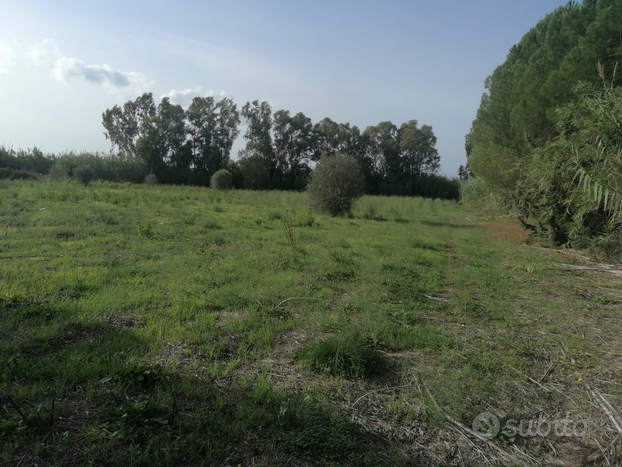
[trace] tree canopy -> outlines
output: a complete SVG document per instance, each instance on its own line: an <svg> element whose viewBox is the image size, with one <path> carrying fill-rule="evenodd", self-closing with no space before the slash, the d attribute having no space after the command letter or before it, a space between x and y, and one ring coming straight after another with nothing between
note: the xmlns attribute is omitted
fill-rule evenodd
<svg viewBox="0 0 622 467"><path fill-rule="evenodd" d="M443 188L433 190L436 197L455 197L457 193L455 182L434 174L438 172L440 160L432 127L411 120L398 126L388 121L361 130L356 126L325 118L314 124L302 111L294 114L284 109L274 112L269 102L256 100L247 103L238 111L236 104L229 98L195 97L187 110L163 98L157 106L150 92L106 111L101 115L106 137L123 158L139 161L162 182L208 185L213 175L224 168L231 173L234 187L254 189L304 189L310 180L313 169L321 158L350 156L355 159L363 174L368 192L382 194L425 195L431 193L430 186L441 182ZM239 153L237 162L230 159L231 149L240 132L241 116L246 121L245 146Z"/></svg>
<svg viewBox="0 0 622 467"><path fill-rule="evenodd" d="M497 68L485 83L486 92L483 96L470 136L472 150L469 160L469 167L475 175L484 178L491 186L503 189L513 189L520 180L520 163L536 148L544 147L558 136L556 109L577 99L572 89L580 82L597 83L599 79L597 72L598 62L611 74L622 57L620 22L622 15L622 2L615 0L586 0L581 4L571 2L548 15L524 36L518 44L512 47L505 62ZM613 77L614 84L622 83L622 74Z"/></svg>
<svg viewBox="0 0 622 467"><path fill-rule="evenodd" d="M620 31L622 4L619 0L585 0L580 4L572 1L545 17L511 49L506 59L485 82L486 89L470 133L466 139L468 166L461 168L461 177L468 177L471 172L484 180L489 187L511 200L522 215L534 220L539 231L546 232L554 243L564 243L586 235L600 235L615 228L620 222L619 210L614 209L619 187L614 175L619 174L622 119L619 88L622 78L618 65L622 58L622 38Z"/></svg>

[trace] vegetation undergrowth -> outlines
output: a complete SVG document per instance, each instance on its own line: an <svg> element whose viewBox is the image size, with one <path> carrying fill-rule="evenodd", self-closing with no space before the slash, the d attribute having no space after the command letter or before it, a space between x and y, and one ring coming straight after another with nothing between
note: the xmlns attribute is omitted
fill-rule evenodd
<svg viewBox="0 0 622 467"><path fill-rule="evenodd" d="M614 405L620 398L619 381L612 370L620 329L615 285L579 270L560 271L550 255L522 244L498 239L493 227L503 228L503 223L478 224L475 214L461 210L455 202L416 198L362 197L348 218L311 215L305 193L222 191L203 188L121 184L93 181L85 186L72 181L44 182L13 180L0 183L0 462L10 465L321 465L455 465L458 451L464 465L480 465L486 457L493 465L508 465L509 460L454 424L470 427L477 414L493 411L500 420L533 418L538 413L554 418L561 410L607 422L587 391L601 388ZM524 452L539 460L551 455L548 446L527 438L500 436L491 441L506 453ZM586 460L597 447L587 440L581 452ZM564 454L563 440L549 439L559 453Z"/></svg>

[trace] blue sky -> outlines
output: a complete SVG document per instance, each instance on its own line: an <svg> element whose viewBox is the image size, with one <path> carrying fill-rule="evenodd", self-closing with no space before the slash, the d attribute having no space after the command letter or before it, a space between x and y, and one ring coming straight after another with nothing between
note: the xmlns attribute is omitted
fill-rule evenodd
<svg viewBox="0 0 622 467"><path fill-rule="evenodd" d="M207 1L109 0L105 2L0 0L0 143L17 149L37 146L47 153L68 150L108 151L110 147L103 135L101 112L149 90L158 101L164 95L185 106L196 95L227 95L241 107L247 100L269 100L274 110L285 109L306 114L315 122L325 117L364 127L388 120L398 125L412 119L434 127L443 172L452 176L465 161L463 141L479 106L485 78L504 61L509 49L536 23L566 0L523 0L347 1L343 0L304 2L274 0L252 1ZM240 137L231 156L235 158L243 143Z"/></svg>

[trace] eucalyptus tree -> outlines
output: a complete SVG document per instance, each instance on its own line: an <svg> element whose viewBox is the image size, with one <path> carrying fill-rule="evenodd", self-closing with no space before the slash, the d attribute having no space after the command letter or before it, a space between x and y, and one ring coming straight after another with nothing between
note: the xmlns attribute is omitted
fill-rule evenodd
<svg viewBox="0 0 622 467"><path fill-rule="evenodd" d="M426 174L436 173L440 167L440 157L436 147L437 139L433 132L432 127L428 125L424 125L419 128L417 120L410 120L399 127L401 177L410 178Z"/></svg>
<svg viewBox="0 0 622 467"><path fill-rule="evenodd" d="M273 145L272 136L273 120L272 109L269 103L265 101L260 102L257 100L251 102L247 102L242 108L241 115L246 119L247 127L244 137L246 141L246 147L244 152L242 153L243 157L251 157L255 160L259 161L262 167L266 171L268 178L268 187L270 188L277 173L278 163Z"/></svg>
<svg viewBox="0 0 622 467"><path fill-rule="evenodd" d="M286 110L279 110L274 115L273 123L274 149L280 172L292 183L298 178L307 176L310 171L309 163L313 157L315 136L311 119L300 112L293 116Z"/></svg>
<svg viewBox="0 0 622 467"><path fill-rule="evenodd" d="M396 125L389 121L384 121L374 126L370 126L365 129L363 133L366 137L368 141L367 148L367 155L371 160L374 172L384 180L391 181L396 181L399 177L401 173L401 163L400 154L401 150L398 129Z"/></svg>
<svg viewBox="0 0 622 467"><path fill-rule="evenodd" d="M189 148L186 138L187 134L184 109L179 105L171 104L169 98L165 96L158 106L155 115L143 117L140 123L140 132L143 136L139 137L136 144L137 156L144 162L148 169L162 180L167 180L167 172L175 172L175 176L188 170L190 165Z"/></svg>
<svg viewBox="0 0 622 467"><path fill-rule="evenodd" d="M137 146L137 142L139 138L147 136L146 131L149 129L143 125L143 119L148 118L155 118L157 111L152 93L145 93L132 101L128 101L121 107L116 105L102 113L102 122L105 130L104 133L106 139L110 140L113 150L117 149L122 156L133 158L138 156Z"/></svg>
<svg viewBox="0 0 622 467"><path fill-rule="evenodd" d="M314 161L318 161L323 156L331 156L339 152L342 142L341 137L340 124L327 117L318 122L313 126L314 140L314 151L312 157Z"/></svg>
<svg viewBox="0 0 622 467"><path fill-rule="evenodd" d="M212 96L206 97L195 97L185 114L188 122L188 133L190 138L191 158L193 167L203 181L210 180L213 174L224 167L228 159L233 144L239 133L240 114L235 103L230 98L224 98L217 102Z"/></svg>

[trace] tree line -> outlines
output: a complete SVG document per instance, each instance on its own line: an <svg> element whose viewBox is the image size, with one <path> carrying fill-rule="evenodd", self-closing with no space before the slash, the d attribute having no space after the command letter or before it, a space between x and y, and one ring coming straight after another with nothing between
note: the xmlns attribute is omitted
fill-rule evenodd
<svg viewBox="0 0 622 467"><path fill-rule="evenodd" d="M474 176L483 180L492 192L502 196L512 204L526 225L549 237L553 243L577 243L586 238L609 236L620 229L619 205L612 201L622 195L620 171L622 148L622 115L620 101L622 42L620 27L622 4L619 0L585 0L581 3L571 2L548 15L533 28L510 50L506 60L485 82L485 92L471 130L466 139L467 165L461 168L461 177Z"/></svg>
<svg viewBox="0 0 622 467"><path fill-rule="evenodd" d="M157 106L151 93L146 93L133 100L106 110L102 116L105 135L121 158L140 162L163 183L179 184L208 185L211 178L218 170L225 169L231 173L234 187L261 190L301 190L305 188L315 165L321 158L348 155L355 158L363 170L368 194L416 195L440 198L457 198L458 190L457 182L437 174L441 161L436 146L437 140L430 125L419 125L416 119L397 126L388 120L362 130L348 123L338 123L327 117L316 123L301 112L294 114L287 110L274 111L269 103L257 101L247 102L240 110L230 98L195 97L186 110L164 97ZM246 127L243 137L246 143L235 161L230 158L232 145L239 135L242 117Z"/></svg>

